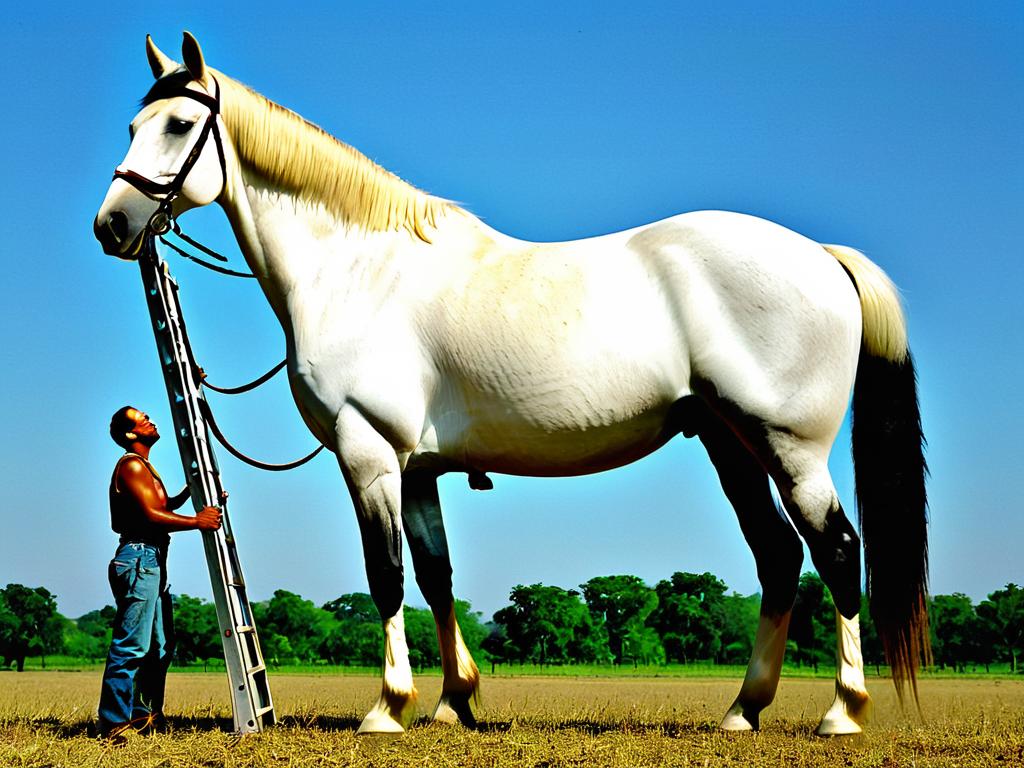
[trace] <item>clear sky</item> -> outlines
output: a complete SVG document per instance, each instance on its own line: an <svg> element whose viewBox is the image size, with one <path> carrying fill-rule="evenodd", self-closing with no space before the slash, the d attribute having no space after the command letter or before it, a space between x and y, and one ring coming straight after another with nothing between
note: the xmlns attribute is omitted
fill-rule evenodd
<svg viewBox="0 0 1024 768"><path fill-rule="evenodd" d="M104 8L34 3L5 18L0 225L2 231L0 441L0 581L51 588L64 615L76 616L110 601L105 567L117 540L108 527L106 488L118 450L105 432L111 412L129 402L149 412L167 434L152 456L174 492L182 476L136 266L103 255L91 232L92 219L127 144L127 124L152 79L143 53L146 32L177 59L183 28L197 35L209 63L310 119L422 189L455 200L509 235L538 240L569 239L627 228L687 210L718 208L760 214L819 240L861 248L886 269L904 292L929 446L933 593L962 591L977 599L1010 581L1022 582L1022 329L1024 170L1024 5L1018 2L806 3L509 3L492 12L479 3L406 4L266 3L124 3ZM701 446L679 437L654 456L627 468L587 478L544 480L496 476L492 492L470 492L462 475L444 477L440 486L459 593L490 618L515 584L541 582L571 587L593 576L632 572L653 583L677 570L712 571L743 594L758 590L753 561ZM285 587L319 603L367 587L352 506L330 453L291 473L269 475L219 452L251 599L260 600ZM197 358L214 381L231 385L250 380L283 358L283 335L257 285L214 275L172 257ZM281 376L258 393L236 398L210 397L222 426L242 449L270 461L290 460L313 447ZM176 534L170 559L172 590L209 598L210 588L198 534ZM238 259L223 213L214 206L182 219L185 230ZM845 507L853 510L848 431L843 429L830 462ZM409 603L424 604L410 577Z"/></svg>

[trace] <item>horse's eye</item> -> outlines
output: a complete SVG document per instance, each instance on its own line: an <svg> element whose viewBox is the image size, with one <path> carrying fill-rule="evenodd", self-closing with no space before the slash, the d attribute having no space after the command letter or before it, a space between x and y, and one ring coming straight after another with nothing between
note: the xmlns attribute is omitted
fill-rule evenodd
<svg viewBox="0 0 1024 768"><path fill-rule="evenodd" d="M188 121L172 118L167 122L166 132L175 135L185 135L191 130L194 124Z"/></svg>

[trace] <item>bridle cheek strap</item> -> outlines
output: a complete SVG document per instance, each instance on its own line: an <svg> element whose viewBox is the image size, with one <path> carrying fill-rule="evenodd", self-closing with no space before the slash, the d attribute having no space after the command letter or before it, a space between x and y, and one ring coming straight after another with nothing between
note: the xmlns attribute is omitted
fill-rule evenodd
<svg viewBox="0 0 1024 768"><path fill-rule="evenodd" d="M217 124L217 118L220 112L219 85L213 77L215 91L213 96L184 87L168 95L167 98L178 96L189 98L207 106L210 111L194 144L178 172L170 182L158 182L134 171L118 166L113 173L113 179L121 179L137 189L150 199L159 200L159 205L147 224L147 228L155 235L165 234L170 228L173 219L172 206L174 201L180 194L187 177L197 161L211 132L214 136L222 175L223 183L227 184L226 163L222 139Z"/></svg>

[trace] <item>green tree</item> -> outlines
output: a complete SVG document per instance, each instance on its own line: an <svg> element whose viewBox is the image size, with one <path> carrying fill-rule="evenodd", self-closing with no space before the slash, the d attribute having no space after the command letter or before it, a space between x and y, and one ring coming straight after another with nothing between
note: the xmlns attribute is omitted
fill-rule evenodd
<svg viewBox="0 0 1024 768"><path fill-rule="evenodd" d="M74 620L70 620L64 627L64 653L76 658L91 659L101 659L105 657L110 644L112 632L111 626L117 610L108 604L101 609L91 611Z"/></svg>
<svg viewBox="0 0 1024 768"><path fill-rule="evenodd" d="M1009 583L1004 589L995 591L989 595L987 600L981 602L977 609L978 614L988 623L995 636L999 638L999 647L1001 652L1010 662L1011 673L1018 671L1018 660L1024 650L1024 591L1014 583Z"/></svg>
<svg viewBox="0 0 1024 768"><path fill-rule="evenodd" d="M932 596L929 608L929 620L933 657L941 669L950 666L956 671L965 672L968 661L976 661L974 638L980 630L980 620L969 597L961 593L950 595L938 595Z"/></svg>
<svg viewBox="0 0 1024 768"><path fill-rule="evenodd" d="M722 623L720 653L717 661L721 663L736 664L746 663L750 659L760 615L760 595L756 594L745 596L735 593L723 597L722 606Z"/></svg>
<svg viewBox="0 0 1024 768"><path fill-rule="evenodd" d="M321 647L321 655L334 664L373 666L380 664L383 650L383 633L379 614L370 595L365 593L348 593L325 604L323 609L333 615L335 620Z"/></svg>
<svg viewBox="0 0 1024 768"><path fill-rule="evenodd" d="M279 634L272 630L259 631L259 637L262 654L267 664L276 666L295 662L297 657L287 637Z"/></svg>
<svg viewBox="0 0 1024 768"><path fill-rule="evenodd" d="M19 584L8 584L0 593L0 656L4 657L6 663L14 662L19 672L24 670L24 660L29 655L43 655L45 664L45 655L61 652L63 644L64 619L57 612L56 598L43 587L29 588Z"/></svg>
<svg viewBox="0 0 1024 768"><path fill-rule="evenodd" d="M20 620L8 607L2 592L0 590L0 668L7 668L13 660L12 652L13 648L11 638L15 637L20 626Z"/></svg>
<svg viewBox="0 0 1024 768"><path fill-rule="evenodd" d="M638 664L651 665L661 665L665 663L666 659L665 651L658 634L653 628L641 623L635 623L630 625L627 632L623 638L623 659L633 659L634 667Z"/></svg>
<svg viewBox="0 0 1024 768"><path fill-rule="evenodd" d="M482 647L491 662L492 673L495 672L495 663L506 663L520 658L519 649L509 640L506 626L493 620L486 625L487 635L482 642Z"/></svg>
<svg viewBox="0 0 1024 768"><path fill-rule="evenodd" d="M969 639L969 656L975 663L983 665L988 673L991 664L1001 658L1001 641L999 632L991 620L984 615L984 610L980 606L975 606L975 618L974 631Z"/></svg>
<svg viewBox="0 0 1024 768"><path fill-rule="evenodd" d="M223 647L219 634L219 627L215 604L208 602L203 599L182 594L174 596L174 618L176 642L175 656L177 661L183 664L200 660L205 661L214 658L220 658L223 652Z"/></svg>
<svg viewBox="0 0 1024 768"><path fill-rule="evenodd" d="M335 622L332 614L295 594L285 590L277 590L269 601L253 605L254 618L259 629L262 643L268 644L279 652L271 657L283 664L289 657L302 661L310 662L318 660L327 639ZM287 639L286 644L271 636Z"/></svg>
<svg viewBox="0 0 1024 768"><path fill-rule="evenodd" d="M417 669L440 665L440 659L438 647L435 621L432 613L429 609L404 606L405 633L409 649L410 664Z"/></svg>
<svg viewBox="0 0 1024 768"><path fill-rule="evenodd" d="M698 574L676 571L669 580L662 580L654 587L659 601L657 607L650 615L646 623L655 629L661 639L667 660L683 663L703 659L714 659L718 657L721 646L721 635L724 622L723 605L727 585L711 573Z"/></svg>
<svg viewBox="0 0 1024 768"><path fill-rule="evenodd" d="M503 626L507 637L505 654L522 662L531 661L544 665L554 663L607 661L611 658L607 645L607 636L602 626L595 624L587 607L580 599L580 592L535 583L529 586L517 585L510 593L511 605L498 611L494 617L495 622Z"/></svg>
<svg viewBox="0 0 1024 768"><path fill-rule="evenodd" d="M795 661L799 664L810 664L816 672L820 663L827 663L834 657L835 639L835 613L830 593L821 578L815 572L806 572L800 576L789 631L789 637L796 645Z"/></svg>
<svg viewBox="0 0 1024 768"><path fill-rule="evenodd" d="M592 616L598 624L603 622L608 638L608 644L614 663L621 664L626 654L632 658L642 657L643 662L658 655L655 647L660 644L656 634L645 627L645 621L658 604L658 595L638 577L631 575L613 575L593 578L581 585L583 595Z"/></svg>
<svg viewBox="0 0 1024 768"><path fill-rule="evenodd" d="M116 607L106 604L103 608L86 613L76 620L76 624L79 630L93 637L104 638L109 643L112 624L116 614Z"/></svg>
<svg viewBox="0 0 1024 768"><path fill-rule="evenodd" d="M109 646L109 642L104 637L97 637L81 630L74 621L69 620L64 624L63 633L64 654L77 658L97 660L104 657Z"/></svg>

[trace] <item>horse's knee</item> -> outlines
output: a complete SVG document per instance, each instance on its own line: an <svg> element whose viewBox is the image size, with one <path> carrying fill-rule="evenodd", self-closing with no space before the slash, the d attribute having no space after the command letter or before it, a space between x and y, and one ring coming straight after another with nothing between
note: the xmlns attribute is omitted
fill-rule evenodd
<svg viewBox="0 0 1024 768"><path fill-rule="evenodd" d="M815 567L830 591L836 607L844 617L851 618L860 612L860 539L842 509L826 466L822 463L815 468L788 475L799 479L795 481L778 483L795 524L807 543Z"/></svg>
<svg viewBox="0 0 1024 768"><path fill-rule="evenodd" d="M452 585L452 568L447 558L431 557L414 563L416 572L416 581L428 605L434 610L445 609L450 605L453 598Z"/></svg>
<svg viewBox="0 0 1024 768"><path fill-rule="evenodd" d="M369 522L362 526L364 560L370 594L383 620L387 620L400 610L404 597L404 568L402 560L402 544L400 530L395 526Z"/></svg>
<svg viewBox="0 0 1024 768"><path fill-rule="evenodd" d="M371 596L382 620L386 620L396 615L401 609L404 598L404 590L402 586L402 578L400 569L398 578L394 578L394 574L384 574L385 578L369 578L369 587Z"/></svg>
<svg viewBox="0 0 1024 768"><path fill-rule="evenodd" d="M822 530L811 532L807 537L813 563L830 591L835 605L840 614L849 620L858 615L860 608L860 538L841 508L837 503L827 517Z"/></svg>

